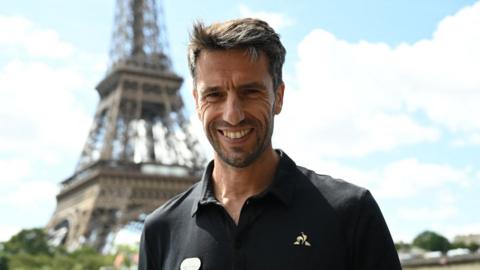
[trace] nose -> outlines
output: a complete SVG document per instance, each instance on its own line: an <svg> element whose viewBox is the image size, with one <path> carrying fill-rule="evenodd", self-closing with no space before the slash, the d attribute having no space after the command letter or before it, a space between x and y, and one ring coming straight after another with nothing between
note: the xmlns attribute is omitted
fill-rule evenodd
<svg viewBox="0 0 480 270"><path fill-rule="evenodd" d="M223 114L223 120L227 122L232 125L236 125L240 123L244 118L244 112L240 98L235 94L234 95L233 93L228 95L225 104Z"/></svg>

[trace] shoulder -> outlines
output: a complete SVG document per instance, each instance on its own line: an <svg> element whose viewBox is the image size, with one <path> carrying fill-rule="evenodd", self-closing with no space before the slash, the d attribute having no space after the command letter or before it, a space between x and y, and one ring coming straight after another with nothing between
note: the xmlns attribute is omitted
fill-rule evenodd
<svg viewBox="0 0 480 270"><path fill-rule="evenodd" d="M373 200L368 190L364 188L343 180L324 174L320 174L310 169L298 165L286 154L280 150L279 151L281 157L278 175L286 176L286 178L292 178L289 182L295 186L296 199L303 203L311 204L315 202L323 205L327 204L340 215L344 214L349 215L353 211L361 210L361 206L369 197Z"/></svg>
<svg viewBox="0 0 480 270"><path fill-rule="evenodd" d="M372 226L379 233L388 231L380 209L374 198L368 189L355 185L344 180L335 178L328 175L318 174L311 170L298 166L297 167L302 176L303 181L297 181L297 191L310 194L310 201L316 201L324 205L326 204L341 224L349 241L351 241L356 233L365 234Z"/></svg>
<svg viewBox="0 0 480 270"><path fill-rule="evenodd" d="M180 219L185 218L185 216L190 215L193 205L198 199L197 193L199 192L199 188L200 182L197 182L188 189L182 193L178 194L170 199L161 206L148 215L145 221L145 230L155 230L157 231L161 226L163 231L164 230L171 226L169 225L176 222Z"/></svg>
<svg viewBox="0 0 480 270"><path fill-rule="evenodd" d="M178 232L185 231L187 227L191 225L188 221L191 220L192 206L198 199L197 193L200 185L199 181L187 190L177 195L170 199L161 206L148 215L144 223L140 244L140 250L139 269L164 269L164 263L169 257L172 251L176 249L177 241L171 241L172 237L178 236Z"/></svg>
<svg viewBox="0 0 480 270"><path fill-rule="evenodd" d="M370 192L366 189L341 179L335 178L331 176L323 174L319 174L312 170L299 166L297 166L298 171L303 175L304 181L300 181L298 185L300 189L303 187L311 190L318 191L318 195L323 197L333 209L350 215L352 211L360 211L366 201L373 200Z"/></svg>

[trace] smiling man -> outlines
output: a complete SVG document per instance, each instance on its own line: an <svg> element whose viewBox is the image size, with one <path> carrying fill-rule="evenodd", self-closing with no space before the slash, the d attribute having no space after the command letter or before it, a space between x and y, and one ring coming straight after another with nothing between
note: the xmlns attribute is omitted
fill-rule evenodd
<svg viewBox="0 0 480 270"><path fill-rule="evenodd" d="M389 231L379 208L368 190L298 166L283 151L272 149L271 138L273 133L275 116L281 112L285 87L282 78L282 68L286 53L277 33L263 21L254 19L240 19L206 26L197 23L193 29L188 53L190 69L194 82L193 93L196 105L196 111L214 151L214 159L208 165L201 180L185 192L175 197L148 216L141 239L139 269L250 269L337 269L392 270L401 269Z"/></svg>

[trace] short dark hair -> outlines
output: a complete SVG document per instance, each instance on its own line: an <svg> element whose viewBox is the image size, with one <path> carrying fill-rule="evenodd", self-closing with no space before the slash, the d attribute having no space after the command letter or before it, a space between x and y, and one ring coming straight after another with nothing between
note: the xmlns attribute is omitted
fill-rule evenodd
<svg viewBox="0 0 480 270"><path fill-rule="evenodd" d="M190 42L188 48L188 60L190 71L195 85L196 75L196 62L202 50L210 50L245 49L252 58L256 59L262 51L265 53L268 59L269 71L272 77L274 90L282 83L282 67L285 60L286 51L280 40L279 35L264 21L258 19L248 18L245 18L216 23L206 27L202 22L196 22L190 35Z"/></svg>

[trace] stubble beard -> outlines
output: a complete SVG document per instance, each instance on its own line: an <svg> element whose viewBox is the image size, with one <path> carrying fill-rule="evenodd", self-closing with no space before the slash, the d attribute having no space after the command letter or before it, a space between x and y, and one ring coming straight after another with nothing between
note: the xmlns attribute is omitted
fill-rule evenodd
<svg viewBox="0 0 480 270"><path fill-rule="evenodd" d="M266 122L267 122L266 130L263 131L260 135L260 137L257 136L253 149L248 153L242 153L245 150L238 148L239 149L234 148L230 150L235 152L233 155L229 155L226 150L222 147L218 137L219 136L217 127L219 124L218 122L214 122L209 128L207 133L207 137L214 150L220 159L228 165L237 168L244 168L254 163L265 151L271 144L271 138L273 133L274 123L274 119L273 115L270 115ZM255 120L243 120L253 124L254 128L254 132L262 131L260 122ZM235 153L240 153L240 156L236 156Z"/></svg>

